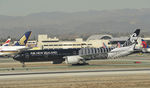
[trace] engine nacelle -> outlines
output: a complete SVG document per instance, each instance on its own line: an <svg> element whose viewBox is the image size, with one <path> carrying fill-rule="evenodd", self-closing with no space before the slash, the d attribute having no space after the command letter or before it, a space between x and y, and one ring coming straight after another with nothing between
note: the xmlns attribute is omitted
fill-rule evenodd
<svg viewBox="0 0 150 88"><path fill-rule="evenodd" d="M65 59L65 63L68 64L78 64L82 59L83 61L83 58L79 56L68 56L64 57Z"/></svg>

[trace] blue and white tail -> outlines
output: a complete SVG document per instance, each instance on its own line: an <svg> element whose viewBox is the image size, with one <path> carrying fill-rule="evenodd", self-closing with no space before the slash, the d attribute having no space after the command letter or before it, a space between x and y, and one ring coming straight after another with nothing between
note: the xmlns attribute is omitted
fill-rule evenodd
<svg viewBox="0 0 150 88"><path fill-rule="evenodd" d="M27 31L15 44L15 46L25 46L30 37L32 33L32 31Z"/></svg>

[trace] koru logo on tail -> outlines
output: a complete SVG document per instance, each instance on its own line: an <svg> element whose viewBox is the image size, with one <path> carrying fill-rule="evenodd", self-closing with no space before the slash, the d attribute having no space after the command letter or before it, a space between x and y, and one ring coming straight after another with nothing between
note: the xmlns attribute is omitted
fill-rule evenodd
<svg viewBox="0 0 150 88"><path fill-rule="evenodd" d="M134 37L137 37L137 34L135 33L133 33L130 38L130 40L133 44L135 41Z"/></svg>

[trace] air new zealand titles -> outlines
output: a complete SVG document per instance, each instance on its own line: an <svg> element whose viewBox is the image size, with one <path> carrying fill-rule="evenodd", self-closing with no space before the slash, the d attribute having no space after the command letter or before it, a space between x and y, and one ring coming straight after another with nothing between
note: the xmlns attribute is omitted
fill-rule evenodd
<svg viewBox="0 0 150 88"><path fill-rule="evenodd" d="M53 61L54 64L58 64L63 62L64 61L63 57L66 56L74 55L78 55L78 53L79 49L49 49L47 50L30 50L24 51L19 53L18 55L14 56L14 59L19 61L23 63L26 62L31 62L46 61Z"/></svg>

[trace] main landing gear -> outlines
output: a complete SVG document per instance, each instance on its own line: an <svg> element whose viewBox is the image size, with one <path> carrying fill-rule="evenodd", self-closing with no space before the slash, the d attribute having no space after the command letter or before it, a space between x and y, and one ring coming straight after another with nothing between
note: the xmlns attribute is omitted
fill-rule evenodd
<svg viewBox="0 0 150 88"><path fill-rule="evenodd" d="M25 66L26 68L25 62L21 62L22 64L23 69Z"/></svg>
<svg viewBox="0 0 150 88"><path fill-rule="evenodd" d="M72 66L80 66L89 65L89 63L87 63L85 59L82 59L79 63L75 64L72 64Z"/></svg>

